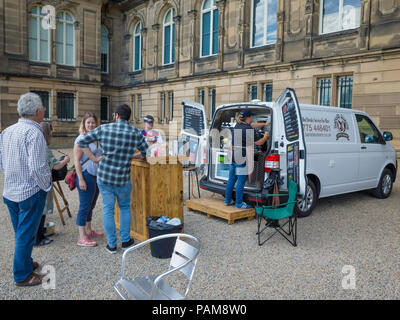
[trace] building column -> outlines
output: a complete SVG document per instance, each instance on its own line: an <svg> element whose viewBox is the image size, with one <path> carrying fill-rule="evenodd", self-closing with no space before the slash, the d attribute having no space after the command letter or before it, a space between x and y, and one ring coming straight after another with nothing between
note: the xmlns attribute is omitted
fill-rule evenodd
<svg viewBox="0 0 400 320"><path fill-rule="evenodd" d="M369 0L363 0L361 4L361 13L360 34L360 50L363 51L369 50L370 21L371 13L371 1Z"/></svg>
<svg viewBox="0 0 400 320"><path fill-rule="evenodd" d="M190 23L190 28L191 32L190 37L190 73L193 75L195 72L195 62L196 46L196 42L195 33L196 27L197 11L195 10L191 10L187 12L191 20Z"/></svg>
<svg viewBox="0 0 400 320"><path fill-rule="evenodd" d="M158 77L158 53L159 49L158 46L159 40L159 36L160 24L155 24L151 26L155 34L155 39L153 49L154 54L153 71L153 80L156 80Z"/></svg>
<svg viewBox="0 0 400 320"><path fill-rule="evenodd" d="M284 22L285 16L284 5L284 1L282 0L278 0L277 24L277 41L275 47L275 61L278 62L282 62L283 60L283 48L284 28Z"/></svg>
<svg viewBox="0 0 400 320"><path fill-rule="evenodd" d="M175 61L174 65L175 73L176 77L179 77L180 55L180 49L181 29L181 17L182 16L178 15L173 18L175 25L176 34L175 41Z"/></svg>
<svg viewBox="0 0 400 320"><path fill-rule="evenodd" d="M218 70L221 71L223 70L224 56L224 35L225 33L224 24L225 6L226 0L217 0L216 4L218 9L219 17L218 39Z"/></svg>
<svg viewBox="0 0 400 320"><path fill-rule="evenodd" d="M141 29L142 45L142 66L143 81L145 82L147 79L146 75L147 59L147 28L143 28Z"/></svg>
<svg viewBox="0 0 400 320"><path fill-rule="evenodd" d="M303 54L304 58L312 58L312 37L313 23L313 19L314 7L313 0L308 0L306 1L305 12L305 18L306 34L304 40L304 52Z"/></svg>
<svg viewBox="0 0 400 320"><path fill-rule="evenodd" d="M238 65L243 68L244 66L244 46L245 48L244 39L244 35L248 25L245 22L245 0L240 0L239 9L239 13L240 17L239 22L239 28L238 55Z"/></svg>

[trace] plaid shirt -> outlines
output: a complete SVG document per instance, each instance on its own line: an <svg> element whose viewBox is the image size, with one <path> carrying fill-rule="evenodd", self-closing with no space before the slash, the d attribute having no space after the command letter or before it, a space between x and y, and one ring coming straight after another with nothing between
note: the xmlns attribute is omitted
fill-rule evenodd
<svg viewBox="0 0 400 320"><path fill-rule="evenodd" d="M132 157L137 149L146 157L148 147L139 129L129 125L128 121L124 120L118 120L118 122L102 125L87 134L77 142L78 146L82 148L88 148L89 144L95 141L99 141L100 145L103 150L104 159L100 160L97 177L102 183L114 186L122 186L127 184L130 180L130 170Z"/></svg>
<svg viewBox="0 0 400 320"><path fill-rule="evenodd" d="M21 202L29 198L41 190L50 191L52 184L51 172L48 164L47 147L40 125L31 120L21 118L17 123L9 127L2 132L0 136L0 169L5 174L3 196L10 201Z"/></svg>

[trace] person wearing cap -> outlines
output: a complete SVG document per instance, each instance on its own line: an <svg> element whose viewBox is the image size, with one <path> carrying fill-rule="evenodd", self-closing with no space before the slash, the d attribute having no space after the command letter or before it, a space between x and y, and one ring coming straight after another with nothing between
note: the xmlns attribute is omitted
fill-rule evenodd
<svg viewBox="0 0 400 320"><path fill-rule="evenodd" d="M147 114L144 118L144 128L141 132L145 139L148 144L151 145L155 143L162 144L163 142L162 136L161 136L159 132L153 129L154 124L154 120L153 116Z"/></svg>
<svg viewBox="0 0 400 320"><path fill-rule="evenodd" d="M249 167L253 168L253 160L249 161L249 148L253 149L254 145L263 145L268 140L269 136L267 132L261 139L256 140L256 132L254 129L267 125L267 123L253 123L253 117L255 114L248 109L241 110L237 117L237 123L233 129L232 142L232 162L230 166L229 177L226 188L225 197L225 205L233 205L232 194L235 185L236 183L236 207L247 209L252 207L243 202L243 197L244 187L247 179Z"/></svg>

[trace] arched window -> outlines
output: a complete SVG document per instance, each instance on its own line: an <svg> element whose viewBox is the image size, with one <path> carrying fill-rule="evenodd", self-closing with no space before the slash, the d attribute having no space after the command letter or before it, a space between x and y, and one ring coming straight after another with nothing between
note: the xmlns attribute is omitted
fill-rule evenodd
<svg viewBox="0 0 400 320"><path fill-rule="evenodd" d="M108 30L105 26L101 26L101 72L104 73L108 73L109 71L109 34Z"/></svg>
<svg viewBox="0 0 400 320"><path fill-rule="evenodd" d="M175 15L175 11L172 7L166 13L164 17L163 24L163 64L166 65L171 64L175 62L175 24L173 19Z"/></svg>
<svg viewBox="0 0 400 320"><path fill-rule="evenodd" d="M32 61L36 61L50 63L50 27L46 28L43 27L44 18L47 16L41 12L41 7L33 6L29 12L29 59Z"/></svg>
<svg viewBox="0 0 400 320"><path fill-rule="evenodd" d="M133 66L133 71L137 71L142 69L142 37L141 33L142 29L142 23L139 21L136 25L134 29L134 33L133 37L134 41L133 54L134 61Z"/></svg>
<svg viewBox="0 0 400 320"><path fill-rule="evenodd" d="M218 53L218 36L219 18L219 14L218 10L216 6L216 0L204 0L202 5L201 12L201 57L213 55Z"/></svg>
<svg viewBox="0 0 400 320"><path fill-rule="evenodd" d="M255 47L272 44L276 43L277 35L277 14L278 0L252 0L251 31L251 47Z"/></svg>
<svg viewBox="0 0 400 320"><path fill-rule="evenodd" d="M72 65L72 67L75 63L75 50L74 19L70 13L62 12L57 15L56 36L56 64Z"/></svg>

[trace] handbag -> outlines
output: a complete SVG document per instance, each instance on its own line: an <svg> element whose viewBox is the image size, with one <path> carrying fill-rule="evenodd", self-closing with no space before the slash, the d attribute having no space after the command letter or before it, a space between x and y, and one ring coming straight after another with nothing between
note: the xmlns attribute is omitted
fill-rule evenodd
<svg viewBox="0 0 400 320"><path fill-rule="evenodd" d="M64 180L66 178L67 172L67 163L65 166L58 170L52 169L52 180L53 182L60 181ZM63 156L58 160L61 161L66 157Z"/></svg>
<svg viewBox="0 0 400 320"><path fill-rule="evenodd" d="M69 173L67 175L66 173L65 182L68 186L70 190L71 191L75 189L76 187L76 170L74 164L69 171L68 169ZM89 158L85 160L81 165L84 165L88 160L89 162Z"/></svg>

